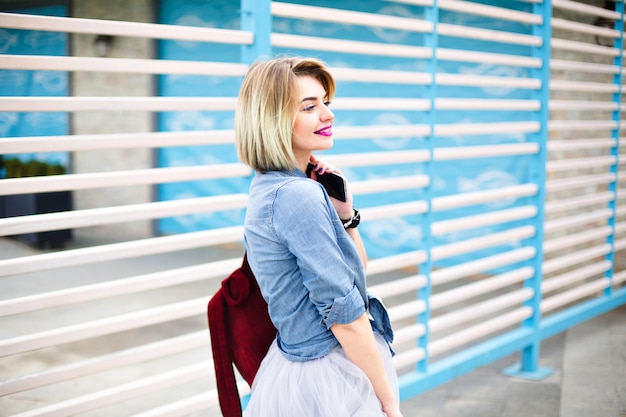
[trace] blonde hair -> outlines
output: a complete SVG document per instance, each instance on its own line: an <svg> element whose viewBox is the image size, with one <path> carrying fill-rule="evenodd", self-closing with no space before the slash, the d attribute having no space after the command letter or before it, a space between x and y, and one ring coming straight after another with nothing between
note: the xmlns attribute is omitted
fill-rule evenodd
<svg viewBox="0 0 626 417"><path fill-rule="evenodd" d="M285 57L262 62L256 62L249 69L243 81L239 94L235 117L235 139L238 156L243 163L260 172L276 170L291 170L297 165L292 148L292 132L299 105L297 76L310 76L320 81L330 101L335 93L335 82L322 61L312 58Z"/></svg>

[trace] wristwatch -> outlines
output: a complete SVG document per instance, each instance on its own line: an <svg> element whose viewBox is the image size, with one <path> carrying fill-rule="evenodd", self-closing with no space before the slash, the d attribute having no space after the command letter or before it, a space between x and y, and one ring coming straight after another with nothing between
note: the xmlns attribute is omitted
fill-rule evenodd
<svg viewBox="0 0 626 417"><path fill-rule="evenodd" d="M341 220L345 229L354 228L355 228L359 225L360 221L360 212L355 208L353 208L353 214L351 218L346 220L342 219Z"/></svg>

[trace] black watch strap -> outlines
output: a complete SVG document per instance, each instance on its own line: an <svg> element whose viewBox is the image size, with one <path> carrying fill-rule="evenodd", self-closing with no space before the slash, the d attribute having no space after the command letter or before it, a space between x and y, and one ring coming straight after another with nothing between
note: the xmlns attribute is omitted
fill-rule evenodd
<svg viewBox="0 0 626 417"><path fill-rule="evenodd" d="M359 225L360 221L360 212L355 208L353 208L353 214L351 218L346 220L342 219L341 220L345 229L354 228L355 228Z"/></svg>

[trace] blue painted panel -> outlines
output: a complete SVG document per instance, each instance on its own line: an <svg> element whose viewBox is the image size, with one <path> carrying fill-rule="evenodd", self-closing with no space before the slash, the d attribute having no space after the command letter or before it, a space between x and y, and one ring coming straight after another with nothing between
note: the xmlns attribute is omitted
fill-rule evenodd
<svg viewBox="0 0 626 417"><path fill-rule="evenodd" d="M44 71L0 70L0 96L67 96L69 89L69 77L67 72L59 71ZM69 133L69 114L64 112L0 112L0 138L5 137L64 135ZM60 32L53 32L22 30L0 28L0 54L66 56L68 51L68 35ZM69 152L53 152L51 153L35 153L10 155L27 161L32 159L69 166ZM10 12L63 17L67 15L67 8L63 6L51 6L47 7L14 10ZM4 173L0 173L0 177L4 177Z"/></svg>
<svg viewBox="0 0 626 417"><path fill-rule="evenodd" d="M432 173L431 197L496 188L530 182L527 175L530 157L506 157L434 163ZM374 42L424 46L426 35L416 32L280 18L274 17L273 32ZM414 215L405 217L364 222L361 230L370 256L375 258L424 247L423 236L424 216ZM227 28L238 28L238 1L217 2L203 1L176 2L167 0L162 2L159 17L160 23L175 23ZM380 57L319 51L275 48L273 54L299 54L319 57L333 67L365 68L417 72L425 72L426 62L420 59ZM159 85L160 95L180 95L203 96L236 95L240 80L215 77L170 77L160 77ZM422 111L337 111L335 126L428 124L427 115ZM190 59L238 62L240 58L238 47L192 43L160 42L159 57L166 59ZM338 136L331 154L426 149L426 138L405 136L387 138L373 137L361 140L343 140ZM160 166L230 162L237 160L232 146L170 148L159 153ZM424 19L424 7L375 0L311 1L300 0L296 3L412 18ZM187 130L232 128L232 114L202 112L164 113L159 119L159 130ZM426 95L426 86L342 81L338 86L338 97L395 97L420 98ZM240 180L222 180L163 185L158 197L165 200L184 197L246 191L247 182ZM215 214L164 220L160 225L160 232L172 233L241 224L241 213ZM513 112L437 111L436 123L476 123L532 120L530 112ZM436 91L439 97L519 99L531 98L534 91L499 87L486 88L439 86ZM445 73L529 77L528 69L517 67L438 61L438 71ZM531 28L527 25L470 15L441 11L440 23L460 23L470 26L530 35ZM423 164L396 164L387 166L343 168L346 174L352 181L425 173ZM510 133L502 135L435 137L435 146L465 146L529 142L527 135ZM514 46L491 42L442 37L439 42L442 47L526 55L531 54L528 46ZM426 198L424 191L419 189L400 192L389 192L355 197L355 204L360 207L413 201ZM434 213L432 221L528 204L529 200L522 198ZM517 225L511 224L474 229L438 237L431 242L436 245L486 234ZM489 248L488 254L519 247L523 242L511 242L496 248ZM498 6L528 11L530 6L512 0ZM445 262L461 262L464 257ZM472 258L483 254L471 253Z"/></svg>
<svg viewBox="0 0 626 417"><path fill-rule="evenodd" d="M230 29L239 29L239 0L233 0L216 2L208 0L198 0L181 2L172 0L164 0L159 3L158 18L159 23ZM233 97L237 95L242 79L238 77L166 75L158 77L158 86L159 96L210 97ZM236 45L182 41L159 41L158 46L158 57L165 59L229 62L241 62L240 46ZM233 145L214 145L165 148L158 151L158 166L210 165L222 163L237 162L236 152ZM221 129L232 129L234 125L234 112L183 111L162 113L158 115L158 129L162 131L191 131ZM195 181L160 185L158 189L158 200L169 200L203 196L221 195L237 192L247 192L249 180L238 178L234 179ZM164 219L158 222L158 231L164 234L177 233L243 224L243 210L232 211L182 216Z"/></svg>

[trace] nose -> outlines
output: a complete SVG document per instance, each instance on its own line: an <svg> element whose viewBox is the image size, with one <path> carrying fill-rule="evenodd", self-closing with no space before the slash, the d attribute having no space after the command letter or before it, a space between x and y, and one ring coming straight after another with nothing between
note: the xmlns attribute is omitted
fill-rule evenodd
<svg viewBox="0 0 626 417"><path fill-rule="evenodd" d="M325 103L323 107L324 111L322 113L321 111L320 119L323 121L332 121L334 118L334 114L326 104Z"/></svg>

